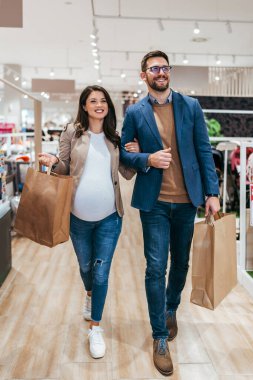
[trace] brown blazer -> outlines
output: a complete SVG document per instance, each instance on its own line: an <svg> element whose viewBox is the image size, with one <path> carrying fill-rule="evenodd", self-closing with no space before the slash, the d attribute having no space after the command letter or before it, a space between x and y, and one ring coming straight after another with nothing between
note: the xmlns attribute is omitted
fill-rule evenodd
<svg viewBox="0 0 253 380"><path fill-rule="evenodd" d="M53 170L57 173L71 175L73 178L73 183L72 206L75 195L85 164L90 142L90 136L86 130L81 137L77 138L75 134L76 129L74 124L68 124L65 128L60 137L59 156L59 161ZM109 140L105 138L106 144L111 155L111 172L113 185L115 194L116 206L117 211L121 217L124 213L120 189L118 170L125 179L130 179L134 176L135 172L133 169L127 168L119 162L119 147L115 148L113 144Z"/></svg>

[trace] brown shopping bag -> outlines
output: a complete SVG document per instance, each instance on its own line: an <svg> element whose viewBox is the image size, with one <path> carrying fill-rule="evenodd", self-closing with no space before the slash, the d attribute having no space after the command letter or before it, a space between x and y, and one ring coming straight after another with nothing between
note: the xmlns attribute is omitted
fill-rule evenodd
<svg viewBox="0 0 253 380"><path fill-rule="evenodd" d="M199 222L195 224L193 240L192 271L192 283L191 302L200 306L213 310L233 288L237 282L236 240L236 220L234 214L221 214L218 219L209 224L205 221Z"/></svg>
<svg viewBox="0 0 253 380"><path fill-rule="evenodd" d="M29 167L26 177L17 213L14 229L22 235L42 245L52 247L69 239L69 223L73 181L72 177L52 173L50 168L46 174Z"/></svg>

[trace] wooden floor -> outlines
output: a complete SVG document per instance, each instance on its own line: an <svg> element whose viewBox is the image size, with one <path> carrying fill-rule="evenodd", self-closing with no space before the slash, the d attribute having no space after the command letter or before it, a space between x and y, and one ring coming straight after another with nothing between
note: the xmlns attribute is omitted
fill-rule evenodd
<svg viewBox="0 0 253 380"><path fill-rule="evenodd" d="M76 259L70 242L51 249L43 247L23 238L13 238L13 268L0 290L0 379L44 379L76 380L147 379L165 378L157 372L152 363L152 341L147 309L144 285L144 265L141 229L137 210L129 207L132 183L121 180L126 214L124 220L124 226L115 256L111 273L109 289L102 325L104 329L107 347L107 352L104 358L96 360L91 358L88 351L87 336L88 323L83 320L81 313L84 294L79 275ZM191 286L189 275L183 295L183 300L178 313L179 335L170 347L175 369L172 379L195 380L253 380L253 301L239 284L234 290L221 304L216 311L210 311L191 304L189 300Z"/></svg>

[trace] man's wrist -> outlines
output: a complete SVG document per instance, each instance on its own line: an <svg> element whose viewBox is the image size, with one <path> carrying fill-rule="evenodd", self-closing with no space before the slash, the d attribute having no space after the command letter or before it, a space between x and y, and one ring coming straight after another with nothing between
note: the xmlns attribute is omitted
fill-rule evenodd
<svg viewBox="0 0 253 380"><path fill-rule="evenodd" d="M147 164L148 167L152 166L151 162L152 156L151 158L152 154L151 153L148 157Z"/></svg>
<svg viewBox="0 0 253 380"><path fill-rule="evenodd" d="M206 194L206 198L215 197L219 198L219 194Z"/></svg>

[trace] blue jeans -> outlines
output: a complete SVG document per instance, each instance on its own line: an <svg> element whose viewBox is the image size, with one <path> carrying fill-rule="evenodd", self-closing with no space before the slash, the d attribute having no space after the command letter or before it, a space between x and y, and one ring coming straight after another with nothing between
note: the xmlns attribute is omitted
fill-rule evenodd
<svg viewBox="0 0 253 380"><path fill-rule="evenodd" d="M92 320L98 322L101 320L105 302L108 286L108 279L113 256L121 230L122 224L122 219L116 212L99 221L93 222L84 221L71 214L70 219L70 234L79 264L81 277L86 291L92 291L92 305L91 316Z"/></svg>
<svg viewBox="0 0 253 380"><path fill-rule="evenodd" d="M196 213L196 208L190 203L172 203L157 201L155 207L149 212L140 211L140 215L143 229L144 247L144 252L147 265L146 269L145 282L149 313L154 339L164 338L168 337L168 331L166 327L166 314L167 310L174 311L177 309L181 299L181 293L184 287L188 270L189 255L194 227L194 221ZM171 261L167 289L166 286L166 274L169 249L170 249Z"/></svg>

